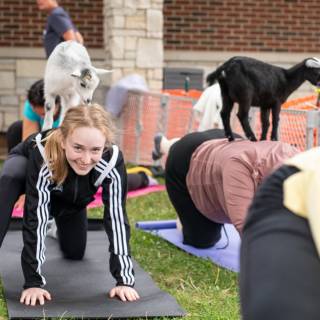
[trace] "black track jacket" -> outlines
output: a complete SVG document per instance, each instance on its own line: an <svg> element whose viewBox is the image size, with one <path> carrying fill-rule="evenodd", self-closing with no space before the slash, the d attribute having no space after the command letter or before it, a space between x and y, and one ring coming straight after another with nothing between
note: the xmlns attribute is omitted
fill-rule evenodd
<svg viewBox="0 0 320 320"><path fill-rule="evenodd" d="M104 152L102 159L97 164L86 176L79 176L70 167L68 176L62 186L57 186L50 181L50 172L43 156L43 146L45 142L41 142L48 132L32 135L23 144L23 153L28 159L28 164L26 186L26 199L24 211L23 236L24 246L21 259L25 282L24 288L35 287L42 287L47 283L41 271L41 267L45 260L45 240L49 211L53 214L77 214L78 210L84 208L94 199L94 195L101 184L103 191L102 195L104 206L104 224L110 243L109 249L110 255L110 270L118 285L134 286L134 274L129 245L130 230L125 205L127 189L127 177L123 157L117 146L113 145L113 147Z"/></svg>

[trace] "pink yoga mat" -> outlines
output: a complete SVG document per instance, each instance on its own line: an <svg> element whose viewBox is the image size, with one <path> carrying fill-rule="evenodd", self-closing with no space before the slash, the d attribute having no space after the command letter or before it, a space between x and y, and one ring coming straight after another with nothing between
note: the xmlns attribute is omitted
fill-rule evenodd
<svg viewBox="0 0 320 320"><path fill-rule="evenodd" d="M128 192L127 197L128 198L132 198L144 195L155 192L164 191L166 186L162 185L153 185L155 186L151 186L144 188ZM95 196L95 200L92 201L88 206L88 208L93 208L100 207L103 205L102 200L102 190L103 189L99 188ZM12 217L18 218L23 216L23 209L14 209L12 215Z"/></svg>

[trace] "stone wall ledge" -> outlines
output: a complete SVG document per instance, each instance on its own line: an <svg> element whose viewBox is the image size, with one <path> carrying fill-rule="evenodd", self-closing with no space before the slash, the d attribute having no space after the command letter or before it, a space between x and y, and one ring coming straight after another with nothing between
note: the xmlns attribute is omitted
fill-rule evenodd
<svg viewBox="0 0 320 320"><path fill-rule="evenodd" d="M38 48L18 47L0 47L0 59L20 59L18 58L27 59L46 59L43 48ZM92 49L88 48L89 54L92 60L105 60L106 54L104 49Z"/></svg>
<svg viewBox="0 0 320 320"><path fill-rule="evenodd" d="M319 53L314 52L304 53L292 53L266 52L262 52L250 51L246 52L220 51L195 51L173 50L168 50L164 49L164 59L166 62L175 61L183 62L184 61L188 61L195 62L193 61L204 62L218 62L225 61L230 58L234 56L245 56L254 58L270 63L279 64L277 63L286 64L294 64L301 61L306 58L311 57L318 57Z"/></svg>

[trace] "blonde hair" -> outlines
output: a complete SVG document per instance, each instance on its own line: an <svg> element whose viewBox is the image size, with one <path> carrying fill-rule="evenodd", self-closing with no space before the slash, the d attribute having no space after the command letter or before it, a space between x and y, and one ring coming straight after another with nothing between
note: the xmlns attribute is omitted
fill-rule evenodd
<svg viewBox="0 0 320 320"><path fill-rule="evenodd" d="M97 104L90 105L92 106L82 105L70 108L66 113L63 121L61 125L58 129L52 131L44 140L46 143L44 149L47 162L52 174L52 181L59 185L62 185L68 174L68 163L63 149L61 145L62 140L65 140L76 128L85 127L95 128L101 131L104 135L106 139L106 143L105 148L110 147L114 139L114 135L115 129L110 114Z"/></svg>

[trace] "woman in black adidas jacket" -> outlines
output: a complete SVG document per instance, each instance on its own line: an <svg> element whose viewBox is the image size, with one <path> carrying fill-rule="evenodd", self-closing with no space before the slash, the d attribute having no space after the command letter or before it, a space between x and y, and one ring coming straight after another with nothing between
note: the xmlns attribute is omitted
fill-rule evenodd
<svg viewBox="0 0 320 320"><path fill-rule="evenodd" d="M83 258L86 245L87 222L86 207L93 199L98 188L102 185L104 206L104 223L110 244L110 269L113 276L116 280L116 286L110 290L110 297L118 296L122 301L132 301L140 298L134 287L134 273L130 253L129 243L130 231L125 206L127 187L127 177L123 157L117 146L110 144L113 139L112 123L107 113L98 104L90 107L84 106L69 109L60 128L32 136L15 148L15 152L19 153L28 158L26 189L26 199L24 211L23 239L24 243L21 259L25 282L20 302L27 305L44 304L45 299L51 300L50 292L42 288L47 284L41 271L41 267L45 260L44 252L45 248L44 244L49 216L49 212L55 218L58 230L58 238L65 258L78 260ZM7 210L12 210L16 200L6 199ZM0 235L1 240L5 235Z"/></svg>

